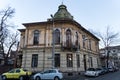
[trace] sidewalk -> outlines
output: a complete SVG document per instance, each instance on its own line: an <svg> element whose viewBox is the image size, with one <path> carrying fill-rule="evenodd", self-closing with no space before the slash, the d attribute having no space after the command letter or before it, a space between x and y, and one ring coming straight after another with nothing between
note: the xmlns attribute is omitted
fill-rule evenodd
<svg viewBox="0 0 120 80"><path fill-rule="evenodd" d="M64 77L63 80L85 80L87 78L84 76L84 72L82 72L79 74L73 73L69 75L70 74L65 75L64 73Z"/></svg>
<svg viewBox="0 0 120 80"><path fill-rule="evenodd" d="M1 75L0 76L0 80L2 80Z"/></svg>

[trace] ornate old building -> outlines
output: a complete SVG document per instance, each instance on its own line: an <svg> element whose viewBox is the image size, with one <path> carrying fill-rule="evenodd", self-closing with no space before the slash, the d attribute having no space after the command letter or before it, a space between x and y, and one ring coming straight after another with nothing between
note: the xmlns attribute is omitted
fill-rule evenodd
<svg viewBox="0 0 120 80"><path fill-rule="evenodd" d="M20 45L19 50L19 65L21 65L21 67L26 68L33 71L39 71L44 70L50 68L57 68L64 72L83 71L90 67L97 67L100 65L99 58L99 39L83 27L77 22L73 19L73 17L68 11L66 6L62 4L58 7L58 11L53 15L51 15L51 18L46 21L42 22L26 23L22 24L27 28L23 29L19 29L19 30L21 33Z"/></svg>

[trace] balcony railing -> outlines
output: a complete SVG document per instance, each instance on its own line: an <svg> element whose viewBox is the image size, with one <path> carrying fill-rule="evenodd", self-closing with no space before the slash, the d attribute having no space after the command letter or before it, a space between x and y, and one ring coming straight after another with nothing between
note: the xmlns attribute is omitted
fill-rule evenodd
<svg viewBox="0 0 120 80"><path fill-rule="evenodd" d="M69 46L62 45L61 48L63 51L77 51L78 50L78 46L77 45L73 45Z"/></svg>

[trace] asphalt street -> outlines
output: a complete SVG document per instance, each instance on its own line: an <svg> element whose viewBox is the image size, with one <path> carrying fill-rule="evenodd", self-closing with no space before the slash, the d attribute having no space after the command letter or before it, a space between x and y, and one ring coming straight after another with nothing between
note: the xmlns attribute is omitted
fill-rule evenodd
<svg viewBox="0 0 120 80"><path fill-rule="evenodd" d="M120 71L116 71L118 72L112 72L102 75L98 77L88 77L81 75L83 76L81 76L77 79L75 80L120 80Z"/></svg>

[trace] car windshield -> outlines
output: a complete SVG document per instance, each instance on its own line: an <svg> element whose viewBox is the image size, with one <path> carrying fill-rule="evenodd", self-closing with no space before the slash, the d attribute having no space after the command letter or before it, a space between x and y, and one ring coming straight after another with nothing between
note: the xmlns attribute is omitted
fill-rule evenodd
<svg viewBox="0 0 120 80"><path fill-rule="evenodd" d="M12 73L16 70L13 69L8 72L11 73Z"/></svg>
<svg viewBox="0 0 120 80"><path fill-rule="evenodd" d="M29 70L23 69L23 71L27 71Z"/></svg>
<svg viewBox="0 0 120 80"><path fill-rule="evenodd" d="M96 68L96 70L102 70L100 68Z"/></svg>
<svg viewBox="0 0 120 80"><path fill-rule="evenodd" d="M88 71L95 71L95 69L93 68L89 68Z"/></svg>

